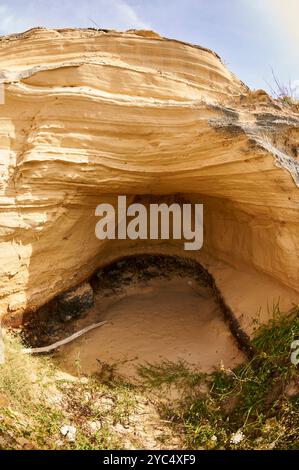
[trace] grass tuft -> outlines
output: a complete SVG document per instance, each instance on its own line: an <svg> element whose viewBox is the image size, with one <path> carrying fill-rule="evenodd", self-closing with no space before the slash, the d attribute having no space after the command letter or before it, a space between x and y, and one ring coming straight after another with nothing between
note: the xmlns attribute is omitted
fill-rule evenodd
<svg viewBox="0 0 299 470"><path fill-rule="evenodd" d="M163 418L170 420L175 428L183 434L186 448L249 449L299 449L299 375L298 368L290 362L291 343L299 337L299 309L294 309L290 316L283 316L276 307L276 314L269 324L261 327L256 333L253 343L256 353L252 360L232 370L216 371L209 379L209 389L205 397L194 397L194 393L188 393L178 402L163 403ZM192 381L192 371L183 370L182 375L174 378L180 382L187 376L191 388L200 379L197 373ZM147 374L152 375L155 385L157 382L157 369L152 367L147 369ZM174 377L171 372L178 369L169 364L169 373L163 368L165 377ZM241 436L239 441L236 436Z"/></svg>

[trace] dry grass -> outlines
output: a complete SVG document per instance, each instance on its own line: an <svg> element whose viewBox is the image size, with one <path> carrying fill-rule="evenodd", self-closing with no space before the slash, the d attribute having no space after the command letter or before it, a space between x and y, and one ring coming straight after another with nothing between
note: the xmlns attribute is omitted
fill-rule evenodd
<svg viewBox="0 0 299 470"><path fill-rule="evenodd" d="M299 370L290 360L292 342L299 338L299 308L295 309L290 316L283 316L276 305L273 321L259 329L253 342L256 353L252 360L232 370L223 370L215 373L204 379L201 375L189 369L187 365L180 364L180 367L167 363L149 366L141 372L151 386L160 387L166 384L184 381L187 387L181 400L166 403L161 401L161 415L173 423L174 428L184 436L184 446L196 449L268 449L299 449ZM208 387L207 393L203 396L199 386L205 380ZM237 436L241 436L240 442L235 442Z"/></svg>
<svg viewBox="0 0 299 470"><path fill-rule="evenodd" d="M176 363L164 362L144 365L139 369L140 383L132 384L117 375L117 369L112 365L100 363L98 372L94 377L69 376L56 369L51 358L23 355L20 350L21 346L17 337L6 335L6 364L1 366L0 383L0 449L148 449L152 448L235 449L299 449L299 370L290 360L291 343L299 337L299 308L295 309L290 316L283 316L276 305L273 322L259 329L253 342L256 353L251 360L233 370L222 370L208 376L193 369L183 362ZM73 425L76 429L76 439L72 443L60 433L63 425Z"/></svg>
<svg viewBox="0 0 299 470"><path fill-rule="evenodd" d="M76 377L70 376L56 369L51 359L47 357L25 355L21 353L21 345L18 337L6 335L5 341L6 351L6 364L1 366L0 383L0 449L65 449L72 450L89 449L89 450L150 448L154 446L158 448L167 448L166 442L174 446L174 440L170 441L169 430L160 420L154 406L142 392L142 388L132 384L118 376L114 366L101 363L97 374L91 378L80 375ZM67 437L62 435L61 429L64 425L76 427L76 437L74 442L69 442Z"/></svg>
<svg viewBox="0 0 299 470"><path fill-rule="evenodd" d="M284 104L290 107L294 112L299 112L299 105L298 94L299 92L298 85L294 85L292 81L290 80L286 83L281 82L276 74L272 68L273 85L268 83L271 93L275 99Z"/></svg>

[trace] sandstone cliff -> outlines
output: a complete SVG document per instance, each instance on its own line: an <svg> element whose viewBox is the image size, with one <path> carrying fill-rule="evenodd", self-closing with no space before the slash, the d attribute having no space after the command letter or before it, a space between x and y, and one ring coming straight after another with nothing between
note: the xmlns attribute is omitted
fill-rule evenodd
<svg viewBox="0 0 299 470"><path fill-rule="evenodd" d="M299 143L299 116L290 109L274 101L263 91L251 91L226 69L218 56L210 50L166 38L147 31L110 32L93 30L50 30L39 28L24 33L0 38L0 76L4 89L4 102L0 107L0 312L15 318L25 311L35 309L58 294L87 278L98 267L125 254L151 252L187 254L178 242L100 242L95 236L95 207L101 202L115 202L117 194L128 194L133 199L148 201L150 195L158 200L169 197L204 203L205 233L204 249L192 255L211 272L224 296L245 328L250 328L250 321L259 311L263 319L267 318L269 305L279 300L285 309L299 301L298 275L299 233L298 225Z"/></svg>

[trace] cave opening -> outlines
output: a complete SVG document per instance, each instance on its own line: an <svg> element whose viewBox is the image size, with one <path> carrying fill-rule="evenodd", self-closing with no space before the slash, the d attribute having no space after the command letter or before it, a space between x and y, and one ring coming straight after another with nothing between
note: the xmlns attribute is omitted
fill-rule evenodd
<svg viewBox="0 0 299 470"><path fill-rule="evenodd" d="M262 231L256 225L256 219L248 208L230 200L202 194L173 193L161 194L145 194L132 194L128 199L128 204L141 205L148 209L152 204L176 205L182 207L186 204L202 204L204 213L203 236L204 241L202 250L188 251L184 250L184 240L172 238L168 239L136 239L132 238L99 240L95 235L97 220L95 209L98 203L110 203L112 208L117 207L117 197L104 195L85 199L84 212L77 213L77 206L73 207L74 215L69 220L70 227L64 226L60 239L56 232L57 247L65 246L58 263L62 273L51 299L43 304L41 299L37 299L41 306L26 315L22 334L27 347L34 350L48 347L94 325L105 322L102 326L86 333L55 350L54 355L61 368L72 374L76 374L79 362L82 370L90 374L96 373L100 363L114 364L121 373L133 376L139 364L165 360L173 362L182 360L204 372L210 372L215 368L232 368L253 355L251 337L257 324L266 321L272 315L268 307L275 298L292 299L288 292L272 277L267 276L268 257L263 251L263 258L255 256L255 246L267 234L268 226ZM33 252L31 265L33 273L36 256ZM64 260L71 275L65 276ZM172 231L173 219L170 219L170 235ZM272 268L276 261L271 257ZM46 263L42 269L48 271Z"/></svg>
<svg viewBox="0 0 299 470"><path fill-rule="evenodd" d="M181 361L203 372L211 372L216 368L226 367L231 368L244 361L252 353L249 339L239 326L233 314L226 305L211 275L197 262L186 257L157 254L138 254L119 258L97 270L89 279L87 283L92 290L93 302L89 302L88 292L83 288L76 290L77 299L66 308L61 309L61 297L54 299L31 317L23 327L23 340L31 347L45 346L98 322L107 322L101 328L90 331L77 340L63 346L54 352L54 359L62 370L75 375L79 370L91 375L97 372L101 364L108 364L116 368L121 375L134 377L140 365L166 361L175 363ZM79 301L81 310L76 311L73 306Z"/></svg>

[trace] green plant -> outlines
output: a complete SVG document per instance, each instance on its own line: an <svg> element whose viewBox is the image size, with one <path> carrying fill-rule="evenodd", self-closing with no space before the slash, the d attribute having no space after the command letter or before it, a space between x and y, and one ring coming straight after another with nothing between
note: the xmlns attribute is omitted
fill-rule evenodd
<svg viewBox="0 0 299 470"><path fill-rule="evenodd" d="M299 337L299 308L295 309L289 316L282 315L276 305L273 320L267 325L262 326L256 333L253 343L256 353L252 360L232 370L216 371L209 379L209 389L205 397L197 397L192 393L186 393L180 402L164 402L161 411L164 417L184 434L185 444L188 448L263 449L281 448L299 449L299 370L290 362L290 346L293 340ZM182 371L181 376L177 375L174 379L180 381L187 377L190 386L201 378L195 373L193 382L191 378L193 372L167 365L169 370ZM157 384L157 373L164 369L152 367L147 369L147 375L152 375L151 384ZM289 385L293 383L293 397L288 396ZM168 371L164 377L169 377Z"/></svg>

